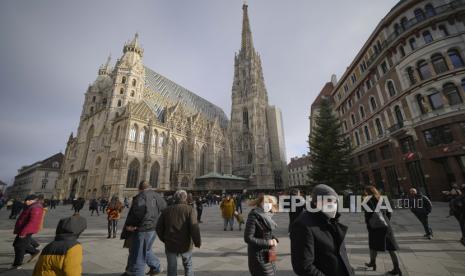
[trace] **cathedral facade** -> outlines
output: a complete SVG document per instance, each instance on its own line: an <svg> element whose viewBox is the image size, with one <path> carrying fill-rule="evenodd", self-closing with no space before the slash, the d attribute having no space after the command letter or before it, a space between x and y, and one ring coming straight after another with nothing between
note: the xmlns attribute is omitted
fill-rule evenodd
<svg viewBox="0 0 465 276"><path fill-rule="evenodd" d="M196 178L211 173L219 175L236 175L247 179L246 189L267 189L284 187L286 169L283 133L281 114L276 107L269 106L261 68L260 58L253 47L246 5L244 7L242 47L235 61L235 73L232 92L231 122L222 109L179 85L146 67L143 62L143 50L140 45L138 35L124 45L123 54L112 67L109 59L99 68L96 80L87 89L77 132L69 137L65 153L65 158L56 191L57 197L62 199L80 197L89 198L114 195L131 196L137 192L137 183L142 180L148 180L152 187L161 190L174 190L179 189L196 190Z"/></svg>

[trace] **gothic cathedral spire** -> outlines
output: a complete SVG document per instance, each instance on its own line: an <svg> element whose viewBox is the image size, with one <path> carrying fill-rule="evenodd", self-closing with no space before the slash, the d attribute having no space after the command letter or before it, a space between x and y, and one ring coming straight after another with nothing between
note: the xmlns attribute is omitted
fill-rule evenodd
<svg viewBox="0 0 465 276"><path fill-rule="evenodd" d="M243 11L243 15L242 34L241 53L246 54L250 54L254 52L253 41L250 26L248 14L248 6L245 2L242 7Z"/></svg>

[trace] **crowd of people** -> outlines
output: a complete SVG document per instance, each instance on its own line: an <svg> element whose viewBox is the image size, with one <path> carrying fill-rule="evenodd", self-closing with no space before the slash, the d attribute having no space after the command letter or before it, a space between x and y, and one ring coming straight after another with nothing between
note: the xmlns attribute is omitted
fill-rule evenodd
<svg viewBox="0 0 465 276"><path fill-rule="evenodd" d="M139 193L130 201L127 197L121 201L117 196L89 200L89 209L91 216L105 214L108 224L108 239L117 237L118 222L121 218L124 208L129 208L120 236L129 252L124 275L146 275L146 267L150 268L147 275L157 275L163 271L160 261L153 253L153 244L157 237L164 243L168 276L177 275L177 260L180 256L186 275L193 275L192 254L194 247L200 248L202 243L199 225L202 221L203 208L207 206L218 206L224 223L223 231L233 231L236 220L240 232L244 223L242 208L245 196L239 193L220 196L210 193L206 195L193 195L183 190L178 190L173 194L165 197L151 189L145 180L138 185ZM10 219L16 219L14 230L15 238L13 244L15 254L12 269L20 269L24 262L25 255L30 254L29 263L39 256L32 275L81 275L82 269L83 250L78 241L79 236L87 228L87 221L80 213L86 202L82 197L64 203L70 204L74 214L70 217L61 219L56 228L56 235L53 241L40 250L39 243L32 237L42 229L48 207L53 210L59 202L54 200L44 200L43 196L29 195L24 201L0 199L11 211ZM313 187L311 206L320 210L312 213L303 206L298 206L294 212L290 212L288 230L291 247L291 261L294 272L298 275L354 275L354 270L350 264L345 245L345 236L349 228L339 221L341 214L337 212L338 196L332 188L323 184ZM276 195L266 194L255 194L249 196L248 204L251 208L247 216L244 232L244 241L247 245L249 272L253 275L275 276L277 268L275 264L278 255L277 248L279 240L275 234L278 225L273 219L273 214L278 212L278 201ZM378 212L365 212L365 221L368 234L369 260L365 265L367 269L377 270L377 256L379 252L387 252L391 259L393 268L387 274L392 275L402 275L398 253L399 248L391 222L392 213L386 210ZM433 209L433 205L427 196L411 187L408 197L410 210L424 228L426 239L433 239L433 233L428 218ZM447 193L450 209L450 216L454 216L459 223L462 236L460 242L465 246L465 184L461 187L455 187ZM364 196L371 196L366 204L374 210L380 201L381 193L373 185L364 188ZM299 190L293 188L290 192L291 197L302 195ZM320 196L329 196L330 200L320 201Z"/></svg>

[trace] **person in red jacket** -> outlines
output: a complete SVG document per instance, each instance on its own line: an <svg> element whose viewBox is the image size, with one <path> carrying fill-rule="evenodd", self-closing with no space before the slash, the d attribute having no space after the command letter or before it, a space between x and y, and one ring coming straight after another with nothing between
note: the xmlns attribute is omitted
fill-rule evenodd
<svg viewBox="0 0 465 276"><path fill-rule="evenodd" d="M40 250L36 249L32 244L32 235L37 233L40 229L43 215L43 208L36 195L28 195L25 200L25 208L20 215L16 222L14 232L17 235L13 243L13 245L15 252L15 257L14 262L12 266L13 269L20 269L23 262L24 256L27 253L31 254L31 258L30 261L40 254Z"/></svg>

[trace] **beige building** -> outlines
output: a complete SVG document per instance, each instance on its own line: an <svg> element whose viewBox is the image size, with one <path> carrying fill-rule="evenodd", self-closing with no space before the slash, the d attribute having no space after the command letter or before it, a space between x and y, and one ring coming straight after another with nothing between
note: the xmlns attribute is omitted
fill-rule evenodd
<svg viewBox="0 0 465 276"><path fill-rule="evenodd" d="M64 156L61 152L43 160L36 162L32 165L24 166L18 170L18 173L15 177L13 186L8 191L8 197L23 200L26 196L31 194L44 195L44 198L49 199L53 196L60 173L60 169L62 165Z"/></svg>
<svg viewBox="0 0 465 276"><path fill-rule="evenodd" d="M309 185L309 173L311 169L311 155L307 154L300 157L293 157L288 165L289 177L289 187L303 187Z"/></svg>
<svg viewBox="0 0 465 276"><path fill-rule="evenodd" d="M148 180L153 188L161 190L173 190L178 189L197 190L196 179L210 173L230 175L236 174L248 180L247 189L274 188L274 172L283 172L281 163L271 158L271 150L280 154L275 158L283 158L284 146L281 117L278 109L268 106L261 71L260 59L252 46L246 5L244 5L243 48L236 57L236 69L233 87L232 122L229 121L222 109L192 92L146 67L143 61L144 50L140 45L138 35L124 45L123 54L112 67L109 60L99 68L96 80L87 90L77 133L69 137L65 154L65 161L57 190L58 197L64 198L109 196L115 194L122 196L133 196L137 191L137 183L142 180ZM267 109L279 122L267 122L265 118ZM247 80L247 92L240 89L237 85ZM249 71L252 76L245 76L239 68ZM262 174L267 177L262 186L256 180L262 180ZM244 165L255 170L242 170ZM256 105L258 94L261 100ZM249 95L245 99L238 95ZM269 136L273 137L270 144Z"/></svg>
<svg viewBox="0 0 465 276"><path fill-rule="evenodd" d="M465 1L433 0L429 1L405 0L399 2L380 22L335 86L331 93L334 110L341 119L343 131L350 140L354 149L353 160L359 171L359 182L364 185L374 185L392 195L406 193L411 186L436 199L441 199L441 191L450 189L451 185L465 183L465 24Z"/></svg>

